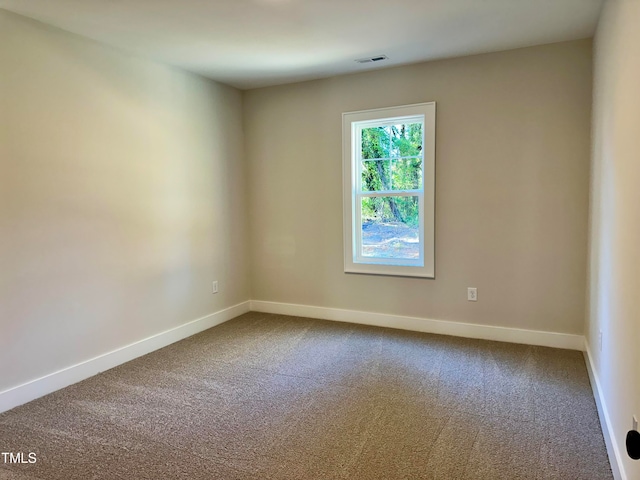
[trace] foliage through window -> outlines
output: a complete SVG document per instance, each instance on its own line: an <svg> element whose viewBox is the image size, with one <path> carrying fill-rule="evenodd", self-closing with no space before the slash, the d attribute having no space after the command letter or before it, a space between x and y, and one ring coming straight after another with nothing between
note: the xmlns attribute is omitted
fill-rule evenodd
<svg viewBox="0 0 640 480"><path fill-rule="evenodd" d="M435 104L429 103L404 107L347 113L343 115L345 195L345 272L433 277L433 231Z"/></svg>

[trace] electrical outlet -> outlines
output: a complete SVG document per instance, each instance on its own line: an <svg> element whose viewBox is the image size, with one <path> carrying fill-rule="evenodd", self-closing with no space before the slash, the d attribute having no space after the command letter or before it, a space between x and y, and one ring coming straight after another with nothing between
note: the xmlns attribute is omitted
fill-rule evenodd
<svg viewBox="0 0 640 480"><path fill-rule="evenodd" d="M636 415L633 415L632 420L632 430L637 431L638 431L638 423Z"/></svg>
<svg viewBox="0 0 640 480"><path fill-rule="evenodd" d="M213 281L212 286L212 293L214 294L218 293L218 281Z"/></svg>
<svg viewBox="0 0 640 480"><path fill-rule="evenodd" d="M603 343L603 333L601 329L599 332L599 350L602 351Z"/></svg>
<svg viewBox="0 0 640 480"><path fill-rule="evenodd" d="M477 288L473 287L470 287L466 290L468 290L468 301L477 301L478 297L477 292Z"/></svg>

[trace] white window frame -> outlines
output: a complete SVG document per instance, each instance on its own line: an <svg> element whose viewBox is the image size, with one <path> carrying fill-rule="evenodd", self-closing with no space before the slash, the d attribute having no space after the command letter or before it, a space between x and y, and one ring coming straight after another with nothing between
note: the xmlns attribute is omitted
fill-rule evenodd
<svg viewBox="0 0 640 480"><path fill-rule="evenodd" d="M435 266L434 261L435 243L435 136L436 106L435 102L343 113L343 193L344 271L350 273L435 278ZM423 121L422 168L423 187L415 190L395 190L375 192L366 192L362 190L360 170L362 161L361 140L361 130L366 128L394 123L412 123ZM418 196L420 219L419 238L420 254L418 259L386 259L362 256L361 199L375 196Z"/></svg>

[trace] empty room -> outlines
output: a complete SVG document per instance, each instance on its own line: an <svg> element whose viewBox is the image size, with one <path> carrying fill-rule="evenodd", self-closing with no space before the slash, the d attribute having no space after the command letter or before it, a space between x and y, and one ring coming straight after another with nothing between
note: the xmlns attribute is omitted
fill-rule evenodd
<svg viewBox="0 0 640 480"><path fill-rule="evenodd" d="M640 479L640 302L640 54L640 0L0 0L0 480L221 479L453 479Z"/></svg>

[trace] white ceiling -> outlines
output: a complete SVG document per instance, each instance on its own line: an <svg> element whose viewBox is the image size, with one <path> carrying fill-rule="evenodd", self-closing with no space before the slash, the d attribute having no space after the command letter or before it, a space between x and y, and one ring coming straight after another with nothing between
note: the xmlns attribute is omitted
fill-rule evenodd
<svg viewBox="0 0 640 480"><path fill-rule="evenodd" d="M222 82L244 89L285 83L441 58L459 56L583 38L593 35L603 0L0 0L0 7L111 45L198 73ZM390 59L379 63L360 65L353 60L385 53Z"/></svg>

